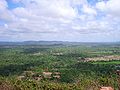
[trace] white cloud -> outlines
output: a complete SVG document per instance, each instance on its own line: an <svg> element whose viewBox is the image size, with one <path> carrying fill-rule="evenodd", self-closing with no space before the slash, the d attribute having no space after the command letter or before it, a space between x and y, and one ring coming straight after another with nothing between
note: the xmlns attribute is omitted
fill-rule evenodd
<svg viewBox="0 0 120 90"><path fill-rule="evenodd" d="M91 7L90 7L86 5L84 5L83 8L83 12L89 14L96 15L97 14L96 10Z"/></svg>
<svg viewBox="0 0 120 90"><path fill-rule="evenodd" d="M0 18L1 20L9 22L14 20L15 18L11 11L7 9L8 7L7 2L4 0L0 0Z"/></svg>
<svg viewBox="0 0 120 90"><path fill-rule="evenodd" d="M11 37L11 39L30 40L42 39L45 40L64 40L62 39L69 40L76 40L77 38L83 40L89 36L91 37L95 37L95 34L99 36L103 34L108 33L112 34L118 30L120 30L120 26L118 25L120 21L120 19L116 18L119 14L119 5L117 5L119 0L115 0L117 1L117 3L114 3L113 0L110 0L106 2L102 1L97 3L96 5L92 6L86 1L88 0L13 0L14 3L22 3L24 7L18 7L11 9L6 8L9 7L5 1L6 0L0 0L0 12L3 14L0 14L0 20L5 21L5 22L6 23L2 22L4 26L0 25L0 36L4 37ZM106 14L102 16L101 14ZM113 3L113 5L110 4ZM118 34L116 37L117 38Z"/></svg>
<svg viewBox="0 0 120 90"><path fill-rule="evenodd" d="M120 0L112 0L108 1L106 5L109 13L114 14L112 15L120 16Z"/></svg>
<svg viewBox="0 0 120 90"><path fill-rule="evenodd" d="M12 2L17 3L21 1L22 0L11 0Z"/></svg>
<svg viewBox="0 0 120 90"><path fill-rule="evenodd" d="M39 0L41 1L37 0L32 0L34 1L28 0L24 0L23 2L25 5L26 9L30 10L31 11L35 13L33 14L40 15L50 17L63 17L67 18L65 17L70 18L74 18L76 15L77 14L74 8L72 8L70 4L70 0L51 0L53 1L49 0L50 1L46 0ZM34 10L35 11L32 10L33 8Z"/></svg>
<svg viewBox="0 0 120 90"><path fill-rule="evenodd" d="M103 2L99 2L96 4L96 8L102 10L100 11L105 11L107 9L106 6L105 2L101 1Z"/></svg>
<svg viewBox="0 0 120 90"><path fill-rule="evenodd" d="M96 7L102 11L103 11L111 15L117 17L115 16L120 17L120 7L119 3L120 5L120 0L110 0L106 2L102 1L97 3L96 6Z"/></svg>
<svg viewBox="0 0 120 90"><path fill-rule="evenodd" d="M32 16L32 12L28 10L25 8L22 7L18 7L14 9L13 8L12 13L15 15L19 18L29 18L29 20Z"/></svg>
<svg viewBox="0 0 120 90"><path fill-rule="evenodd" d="M10 22L14 21L16 18L12 13L12 12L6 9L7 10L1 11L0 18L0 19L5 21Z"/></svg>
<svg viewBox="0 0 120 90"><path fill-rule="evenodd" d="M0 11L5 9L9 6L7 6L7 2L4 0L0 0Z"/></svg>

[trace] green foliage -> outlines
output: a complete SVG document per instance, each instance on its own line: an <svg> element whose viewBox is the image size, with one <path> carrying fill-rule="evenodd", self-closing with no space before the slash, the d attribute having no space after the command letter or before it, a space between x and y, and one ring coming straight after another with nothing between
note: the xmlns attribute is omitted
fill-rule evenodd
<svg viewBox="0 0 120 90"><path fill-rule="evenodd" d="M92 90L98 90L99 86L111 86L115 88L115 90L119 89L118 88L117 76L115 73L116 67L115 69L116 64L118 67L120 63L120 61L109 61L86 62L82 62L79 58L94 57L106 55L120 55L120 51L119 53L120 48L112 47L104 47L100 46L96 47L74 46L62 46L58 47L54 46L17 46L13 48L0 48L0 90L2 86L3 87L8 88L8 90L87 90L92 87ZM24 71L30 71L41 74L46 70L50 72L61 72L60 76L61 76L59 80L49 79L38 81L31 79L32 76L27 75L28 78L24 80L18 80L17 77L21 75ZM60 55L55 53L63 53Z"/></svg>

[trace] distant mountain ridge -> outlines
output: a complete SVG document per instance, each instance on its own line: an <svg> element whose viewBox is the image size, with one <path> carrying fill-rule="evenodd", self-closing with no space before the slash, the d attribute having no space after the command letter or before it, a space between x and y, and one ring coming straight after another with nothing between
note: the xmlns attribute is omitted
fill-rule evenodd
<svg viewBox="0 0 120 90"><path fill-rule="evenodd" d="M120 42L76 42L62 41L30 41L16 42L8 42L0 41L0 45L115 45L113 44L117 45L120 45Z"/></svg>
<svg viewBox="0 0 120 90"><path fill-rule="evenodd" d="M0 42L0 45L49 45L58 44L62 44L64 42L58 41L25 41L21 42Z"/></svg>

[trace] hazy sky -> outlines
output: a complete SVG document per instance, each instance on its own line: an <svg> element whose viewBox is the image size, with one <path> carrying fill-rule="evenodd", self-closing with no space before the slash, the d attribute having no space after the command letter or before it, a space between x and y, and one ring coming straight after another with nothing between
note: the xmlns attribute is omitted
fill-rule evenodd
<svg viewBox="0 0 120 90"><path fill-rule="evenodd" d="M40 40L65 41L69 41L88 42L105 42L120 41L120 0L0 0L0 41L15 41Z"/></svg>

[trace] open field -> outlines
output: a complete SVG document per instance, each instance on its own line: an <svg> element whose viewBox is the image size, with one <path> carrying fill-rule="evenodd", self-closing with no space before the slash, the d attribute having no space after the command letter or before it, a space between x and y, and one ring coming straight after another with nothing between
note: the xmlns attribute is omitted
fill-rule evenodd
<svg viewBox="0 0 120 90"><path fill-rule="evenodd" d="M48 45L43 45L1 45L0 48L0 90L1 90L6 87L6 90L98 90L103 86L110 86L114 88L115 90L119 90L120 88L120 77L118 73L115 72L119 70L120 70L120 46L115 44L110 45L92 44L75 45L71 44L54 44Z"/></svg>

